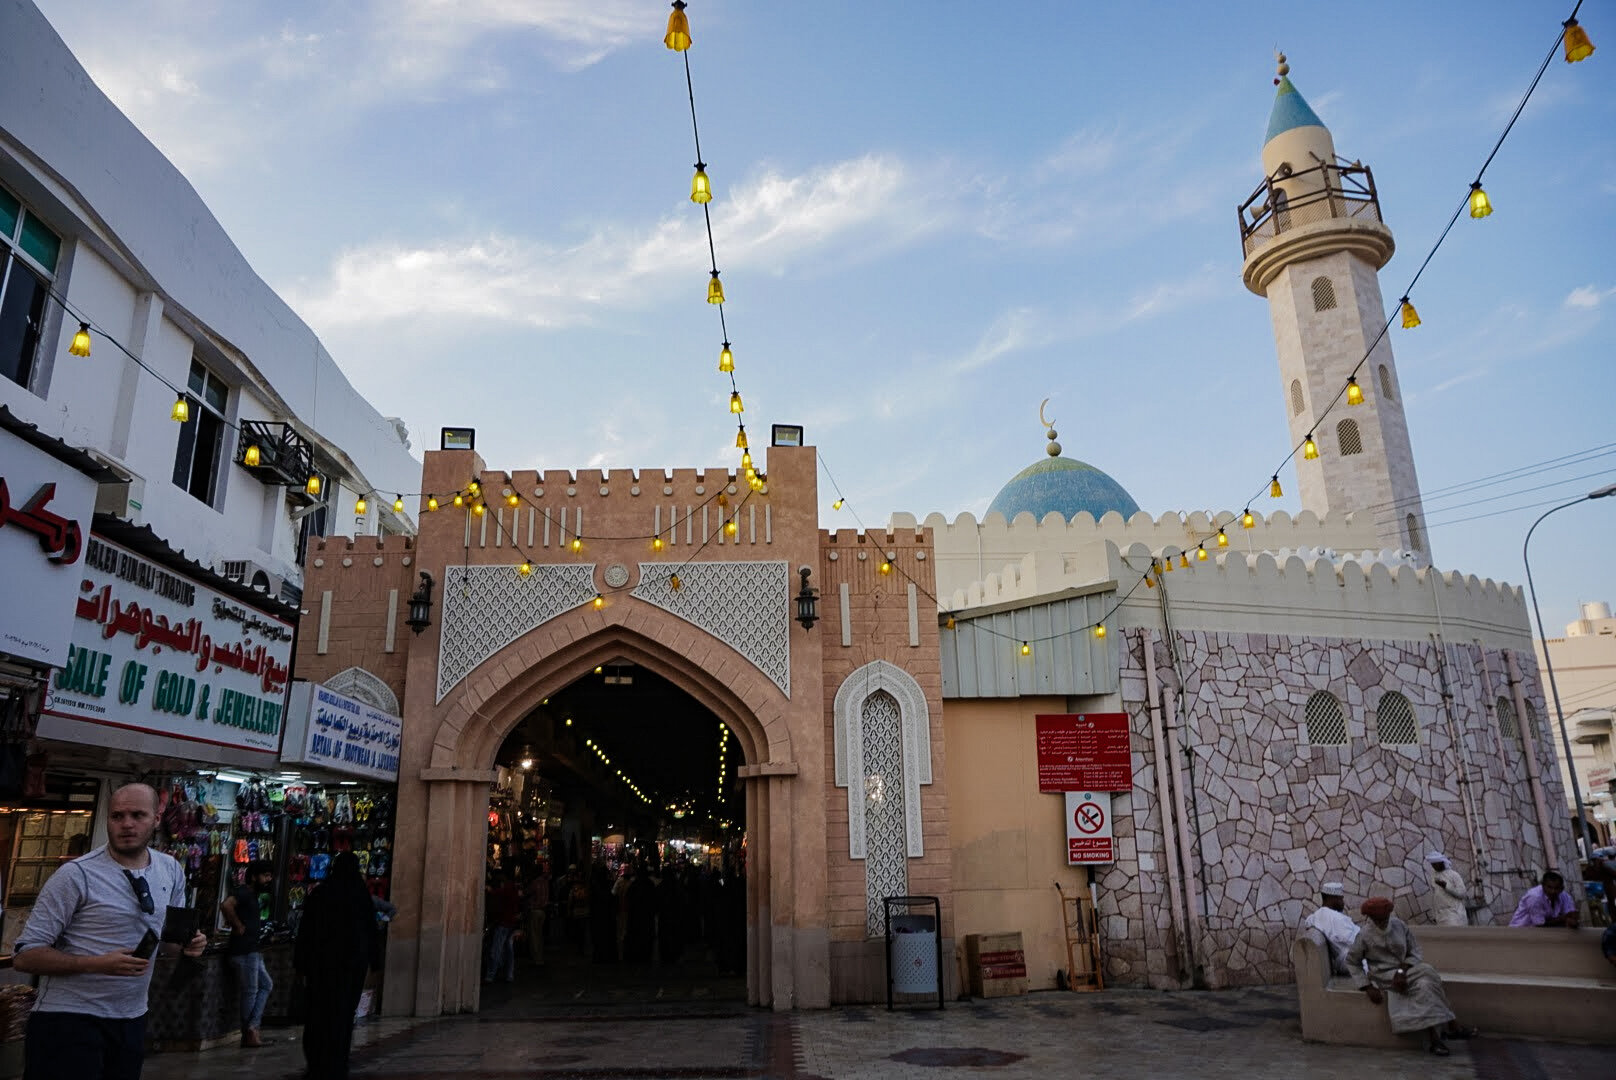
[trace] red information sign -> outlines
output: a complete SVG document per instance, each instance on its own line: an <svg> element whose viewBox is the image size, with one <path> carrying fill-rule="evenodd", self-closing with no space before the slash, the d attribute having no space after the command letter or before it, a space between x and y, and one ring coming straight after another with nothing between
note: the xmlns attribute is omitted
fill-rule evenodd
<svg viewBox="0 0 1616 1080"><path fill-rule="evenodd" d="M1097 714L1045 714L1036 716L1036 732L1039 790L1043 792L1086 791L1114 792L1132 790L1132 772L1129 717L1124 713L1101 713Z"/></svg>

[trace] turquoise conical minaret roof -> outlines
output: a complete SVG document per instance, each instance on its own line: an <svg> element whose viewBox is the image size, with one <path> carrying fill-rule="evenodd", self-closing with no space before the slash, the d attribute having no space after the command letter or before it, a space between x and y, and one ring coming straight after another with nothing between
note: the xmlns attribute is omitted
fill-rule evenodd
<svg viewBox="0 0 1616 1080"><path fill-rule="evenodd" d="M1265 143L1286 131L1307 126L1326 127L1294 86L1288 76L1280 76L1277 94L1272 109L1265 139Z"/></svg>

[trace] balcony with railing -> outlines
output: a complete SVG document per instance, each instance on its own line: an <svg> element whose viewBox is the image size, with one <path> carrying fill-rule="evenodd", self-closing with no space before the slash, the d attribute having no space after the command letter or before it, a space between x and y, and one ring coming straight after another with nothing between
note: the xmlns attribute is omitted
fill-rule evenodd
<svg viewBox="0 0 1616 1080"><path fill-rule="evenodd" d="M1352 219L1383 224L1371 170L1363 165L1342 165L1331 162L1294 173L1284 166L1272 177L1266 179L1237 210L1244 255L1247 259L1269 242L1304 226L1334 219Z"/></svg>

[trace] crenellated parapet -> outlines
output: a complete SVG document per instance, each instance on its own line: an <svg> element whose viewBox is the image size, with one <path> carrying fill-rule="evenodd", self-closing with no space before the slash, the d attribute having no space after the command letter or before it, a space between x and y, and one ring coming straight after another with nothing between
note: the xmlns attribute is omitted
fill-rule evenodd
<svg viewBox="0 0 1616 1080"><path fill-rule="evenodd" d="M1200 562L1189 548L1189 567L1181 566L1179 546L1155 550L1140 542L1124 548L1107 544L1108 572L1126 598L1118 615L1124 625L1160 627L1162 616L1157 590L1169 597L1174 630L1208 630L1381 640L1423 640L1435 632L1455 642L1479 640L1487 645L1530 651L1532 638L1524 596L1519 587L1462 574L1376 560L1365 562L1352 558L1304 557L1231 549ZM1154 588L1137 587L1154 560L1173 559L1174 571L1153 574Z"/></svg>

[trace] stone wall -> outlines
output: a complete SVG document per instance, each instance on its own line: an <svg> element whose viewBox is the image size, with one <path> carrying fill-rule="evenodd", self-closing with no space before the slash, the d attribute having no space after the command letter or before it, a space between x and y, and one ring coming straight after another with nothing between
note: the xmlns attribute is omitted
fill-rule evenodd
<svg viewBox="0 0 1616 1080"><path fill-rule="evenodd" d="M1193 849L1187 861L1202 899L1190 925L1203 981L1213 987L1289 981L1290 940L1324 880L1343 880L1353 909L1368 894L1393 896L1400 914L1414 923L1425 921L1429 895L1424 857L1429 850L1443 849L1483 902L1477 922L1505 922L1532 876L1548 862L1520 739L1500 735L1495 700L1509 693L1506 651L1461 644L1446 649L1446 680L1452 695L1452 720L1443 706L1442 649L1428 641L1374 641L1199 631L1173 634L1175 661L1158 630L1129 630L1122 660L1122 703L1133 718L1135 790L1114 805L1121 858L1098 882L1109 977L1118 984L1176 986L1192 977L1175 944L1160 810L1157 803L1144 648L1152 649L1160 683L1180 695L1180 718L1167 716L1167 739L1190 746L1186 798ZM1546 806L1563 806L1534 658L1516 653ZM1347 745L1310 745L1303 713L1309 696L1321 689L1334 693L1346 710ZM1395 691L1409 699L1419 725L1417 745L1384 745L1377 735L1376 710L1383 695ZM1569 829L1554 811L1549 828L1558 855L1569 851ZM1466 817L1465 784L1472 793L1473 830Z"/></svg>

